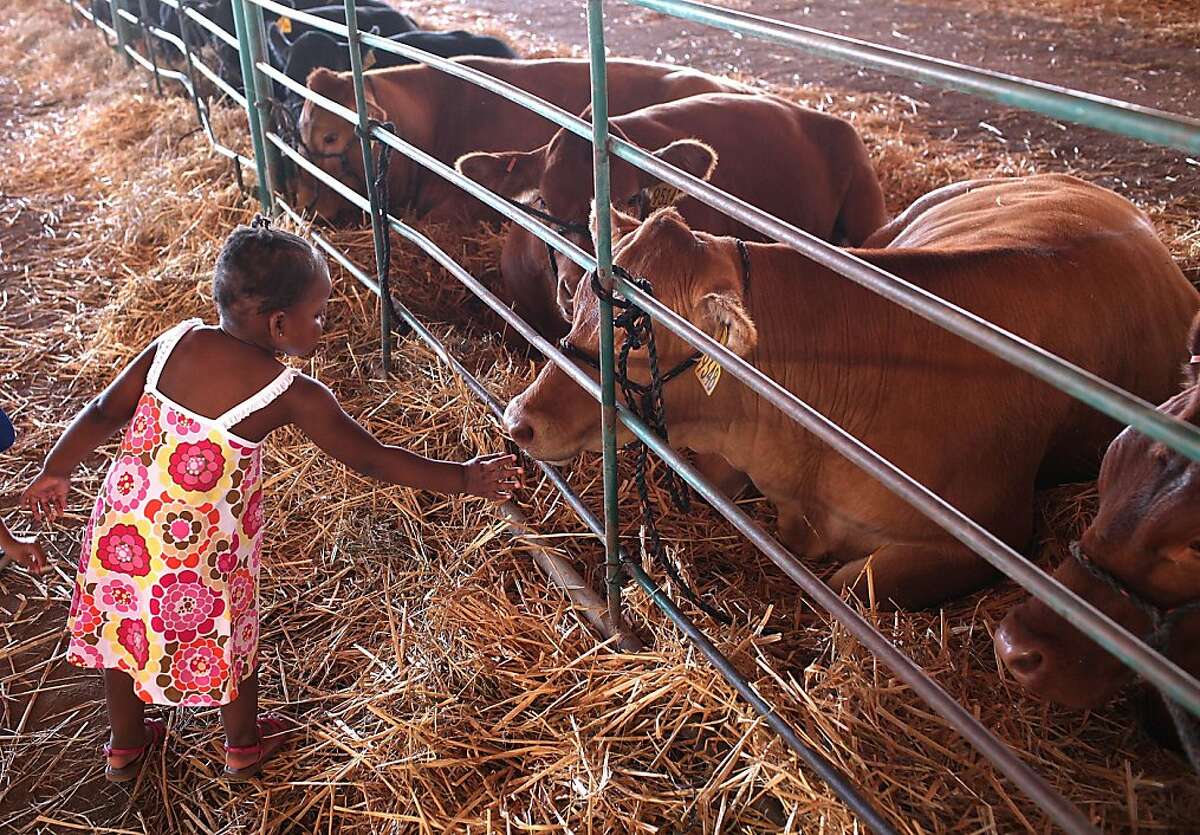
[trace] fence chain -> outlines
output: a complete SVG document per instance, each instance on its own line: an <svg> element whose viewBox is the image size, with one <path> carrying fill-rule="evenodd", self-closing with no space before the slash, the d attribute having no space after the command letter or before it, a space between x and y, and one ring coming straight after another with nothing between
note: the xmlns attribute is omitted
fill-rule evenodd
<svg viewBox="0 0 1200 835"><path fill-rule="evenodd" d="M660 373L652 319L645 311L628 301L617 297L601 286L594 271L591 278L592 291L622 312L614 318L614 326L624 331L625 336L617 358L615 374L629 409L665 441L669 441L662 390L665 384L694 366L699 356L694 354L664 374ZM636 447L636 465L635 476L643 527L649 551L658 565L673 579L687 599L719 623L729 625L733 620L728 614L708 603L683 579L677 566L667 554L658 529L655 503L651 500L647 475L649 447L639 439L628 446ZM691 510L690 488L674 470L669 468L662 479L675 508L683 512ZM649 384L641 384L631 380L628 374L628 362L630 351L646 347L649 361L650 379ZM652 296L652 286L648 280L630 275L620 267L614 265L613 270L623 279Z"/></svg>

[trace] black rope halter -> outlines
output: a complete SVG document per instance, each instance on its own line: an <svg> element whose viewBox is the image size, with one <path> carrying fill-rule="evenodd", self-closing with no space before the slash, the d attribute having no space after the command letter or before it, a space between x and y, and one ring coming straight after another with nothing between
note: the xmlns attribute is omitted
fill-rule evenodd
<svg viewBox="0 0 1200 835"><path fill-rule="evenodd" d="M538 194L535 205L508 197L504 198L508 203L551 227L561 235L574 234L590 238L591 233L589 225L584 222L564 220L548 212L544 197ZM637 215L640 220L645 220L649 212L649 204L643 189L627 201L626 205L637 211ZM552 276L558 277L558 269L557 252L554 246L548 242L544 242Z"/></svg>
<svg viewBox="0 0 1200 835"><path fill-rule="evenodd" d="M617 356L614 377L631 412L650 426L651 430L668 444L669 440L662 387L695 366L704 354L697 350L665 373L660 373L652 319L649 314L629 301L615 296L600 285L597 275L592 272L589 284L597 297L610 302L621 313L614 317L614 326L624 330L625 336ZM657 563L674 581L687 599L715 620L725 625L733 621L728 615L705 601L683 579L678 568L668 557L657 526L657 513L650 497L647 476L649 447L639 440L631 443L636 449L636 480L642 519L649 552ZM683 512L689 511L691 504L689 487L675 471L668 468L662 479L674 507ZM647 348L650 379L646 384L630 379L628 365L630 352L641 347ZM564 338L558 344L564 354L599 371L599 360ZM751 262L745 242L738 239L737 248L740 256L743 294L748 293L751 279ZM647 279L633 276L619 266L613 265L613 272L625 281L638 287L648 295L653 296L653 287Z"/></svg>
<svg viewBox="0 0 1200 835"><path fill-rule="evenodd" d="M1142 638L1146 644L1160 653L1165 653L1169 647L1172 631L1179 621L1186 617L1200 613L1200 600L1172 607L1163 607L1149 601L1131 589L1126 583L1085 554L1079 542L1070 543L1069 551L1076 563L1093 577L1122 598L1146 617L1150 624L1150 632ZM1176 729L1182 748L1193 770L1200 775L1200 732L1194 719L1179 705L1166 694L1160 694Z"/></svg>
<svg viewBox="0 0 1200 835"><path fill-rule="evenodd" d="M588 224L563 220L546 211L546 204L543 196L537 195L537 206L511 198L504 197L508 203L548 225L561 235L574 234L586 236L590 235ZM558 273L556 248L548 242L544 242L552 275L557 279Z"/></svg>
<svg viewBox="0 0 1200 835"><path fill-rule="evenodd" d="M394 125L390 122L381 122L371 119L368 123L366 135L367 143L376 142L380 148L374 186L377 199L376 217L382 234L382 257L378 265L378 281L381 303L387 311L393 329L403 334L409 330L397 311L390 290L391 240L391 231L389 221L389 172L392 149L390 145L376 138L373 134L375 127L394 134ZM356 125L355 133L361 136L360 128Z"/></svg>

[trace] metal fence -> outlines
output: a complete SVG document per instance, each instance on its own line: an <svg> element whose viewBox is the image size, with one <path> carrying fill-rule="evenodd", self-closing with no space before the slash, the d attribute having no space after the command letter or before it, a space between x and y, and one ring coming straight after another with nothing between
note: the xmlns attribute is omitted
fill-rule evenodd
<svg viewBox="0 0 1200 835"><path fill-rule="evenodd" d="M875 628L738 507L720 493L615 396L613 304L601 293L600 382L593 380L422 233L388 213L377 190L372 142L382 143L464 190L595 275L603 291L615 290L787 415L875 478L1088 635L1192 715L1200 715L1200 683L1019 555L996 537L841 428L613 270L610 237L608 162L612 154L821 264L1195 460L1200 460L1200 431L1078 367L910 283L774 217L608 133L608 113L602 0L587 0L593 123L474 68L358 30L355 1L345 0L345 24L327 21L269 0L232 0L236 37L179 0L160 0L179 12L182 38L162 30L147 16L145 0L138 0L140 15L108 0L113 26L98 19L77 0L63 0L113 39L126 56L161 79L177 81L194 101L198 118L214 150L231 159L240 182L242 164L256 166L259 198L266 211L285 213L303 225L304 219L276 193L280 175L276 161L285 158L371 216L376 260L376 280L316 231L313 241L372 291L390 298L387 282L389 231L427 253L601 404L605 502L601 521L582 501L553 466L536 462L606 549L606 581L611 619L620 623L620 577L626 571L810 768L875 832L895 830L820 752L804 742L621 548L618 535L616 428L621 422L901 679L1068 833L1095 832L1088 820ZM368 118L363 85L362 46L403 56L487 89L592 142L599 232L595 257L521 209ZM869 66L1055 117L1200 154L1200 120L916 54L690 0L625 0L631 4L861 66ZM263 8L348 40L355 91L355 110L318 95L266 63ZM323 171L270 126L271 83L278 83L355 126L360 139L367 194L358 193ZM197 95L196 72L247 110L254 153L253 161L221 144L209 124L207 103ZM498 417L504 408L404 305L381 303L382 351L387 368L394 324L406 326L435 352ZM187 31L194 25L238 51L243 83L242 95L193 53ZM159 66L157 49L170 46L184 62L183 73ZM134 47L136 33L146 55ZM402 322L389 321L393 308Z"/></svg>

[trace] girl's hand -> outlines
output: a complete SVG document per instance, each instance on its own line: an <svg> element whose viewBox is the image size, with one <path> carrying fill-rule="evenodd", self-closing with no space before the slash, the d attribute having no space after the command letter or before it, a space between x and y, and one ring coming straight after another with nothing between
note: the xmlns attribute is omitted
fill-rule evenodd
<svg viewBox="0 0 1200 835"><path fill-rule="evenodd" d="M499 453L475 458L465 464L464 492L470 494L496 501L504 501L510 499L512 489L523 485L523 470L517 465L515 456L511 454Z"/></svg>
<svg viewBox="0 0 1200 835"><path fill-rule="evenodd" d="M23 493L21 499L22 506L31 512L39 523L45 520L53 522L65 513L66 500L70 487L70 479L65 477L50 475L43 471Z"/></svg>
<svg viewBox="0 0 1200 835"><path fill-rule="evenodd" d="M47 563L45 555L41 545L36 539L29 539L13 536L10 543L6 543L3 556L10 557L32 573L40 575L45 571Z"/></svg>

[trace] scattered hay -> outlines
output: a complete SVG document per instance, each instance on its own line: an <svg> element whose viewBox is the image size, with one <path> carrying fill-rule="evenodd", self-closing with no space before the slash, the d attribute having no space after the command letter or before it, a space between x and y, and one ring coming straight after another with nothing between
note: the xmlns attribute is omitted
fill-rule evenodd
<svg viewBox="0 0 1200 835"><path fill-rule="evenodd" d="M101 455L80 473L71 517L47 538L57 569L42 581L10 570L0 575L5 622L0 827L17 831L57 827L155 832L340 831L851 832L854 820L689 648L641 592L628 593L630 620L653 649L621 655L597 643L484 503L377 487L318 454L294 432L281 432L268 446L270 514L262 592L264 702L299 719L304 730L260 782L236 789L216 779L220 734L215 710L172 710L168 748L129 790L104 784L98 750L105 726L95 677L63 665L62 627L83 511L107 461ZM151 338L185 317L211 316L209 271L222 238L254 210L230 183L229 163L211 154L179 98L153 98L142 74L126 74L57 3L40 0L0 23L0 62L13 69L4 89L35 90L53 105L14 116L22 140L0 147L0 241L6 266L0 298L0 399L16 413L21 446L0 462L0 491L11 500L74 410ZM689 578L735 616L735 627L710 629L720 647L810 743L825 751L904 832L1045 831L1045 817L838 627L810 609L786 580L703 506L691 514L669 514L662 531ZM1200 791L1181 763L1141 738L1124 703L1084 716L1035 703L996 670L989 629L1022 594L1007 585L935 614L869 615L939 681L1107 830L1181 831L1200 816ZM304 368L332 386L348 409L383 438L429 454L456 458L499 448L501 436L480 404L414 340L399 344L393 378L379 375L375 298L338 274L325 346ZM856 116L879 163L894 209L930 188L965 176L1025 169L1021 156L968 159L922 136L917 116L893 102L831 94L827 106ZM527 357L502 345L465 290L397 239L393 272L397 290L500 395L518 389L532 374ZM522 502L547 544L594 573L602 552L544 482L533 481ZM1075 531L1086 513L1087 490L1064 488L1046 496L1043 565ZM483 273L494 262L495 232L428 229L437 242ZM573 465L570 478L595 508L601 485L595 456ZM364 265L372 263L369 233L349 229L332 235ZM240 112L213 107L221 136L244 143ZM1197 262L1195 230L1170 241L1176 256ZM634 538L634 491L625 472L622 516ZM747 509L769 523L766 504L749 501Z"/></svg>

